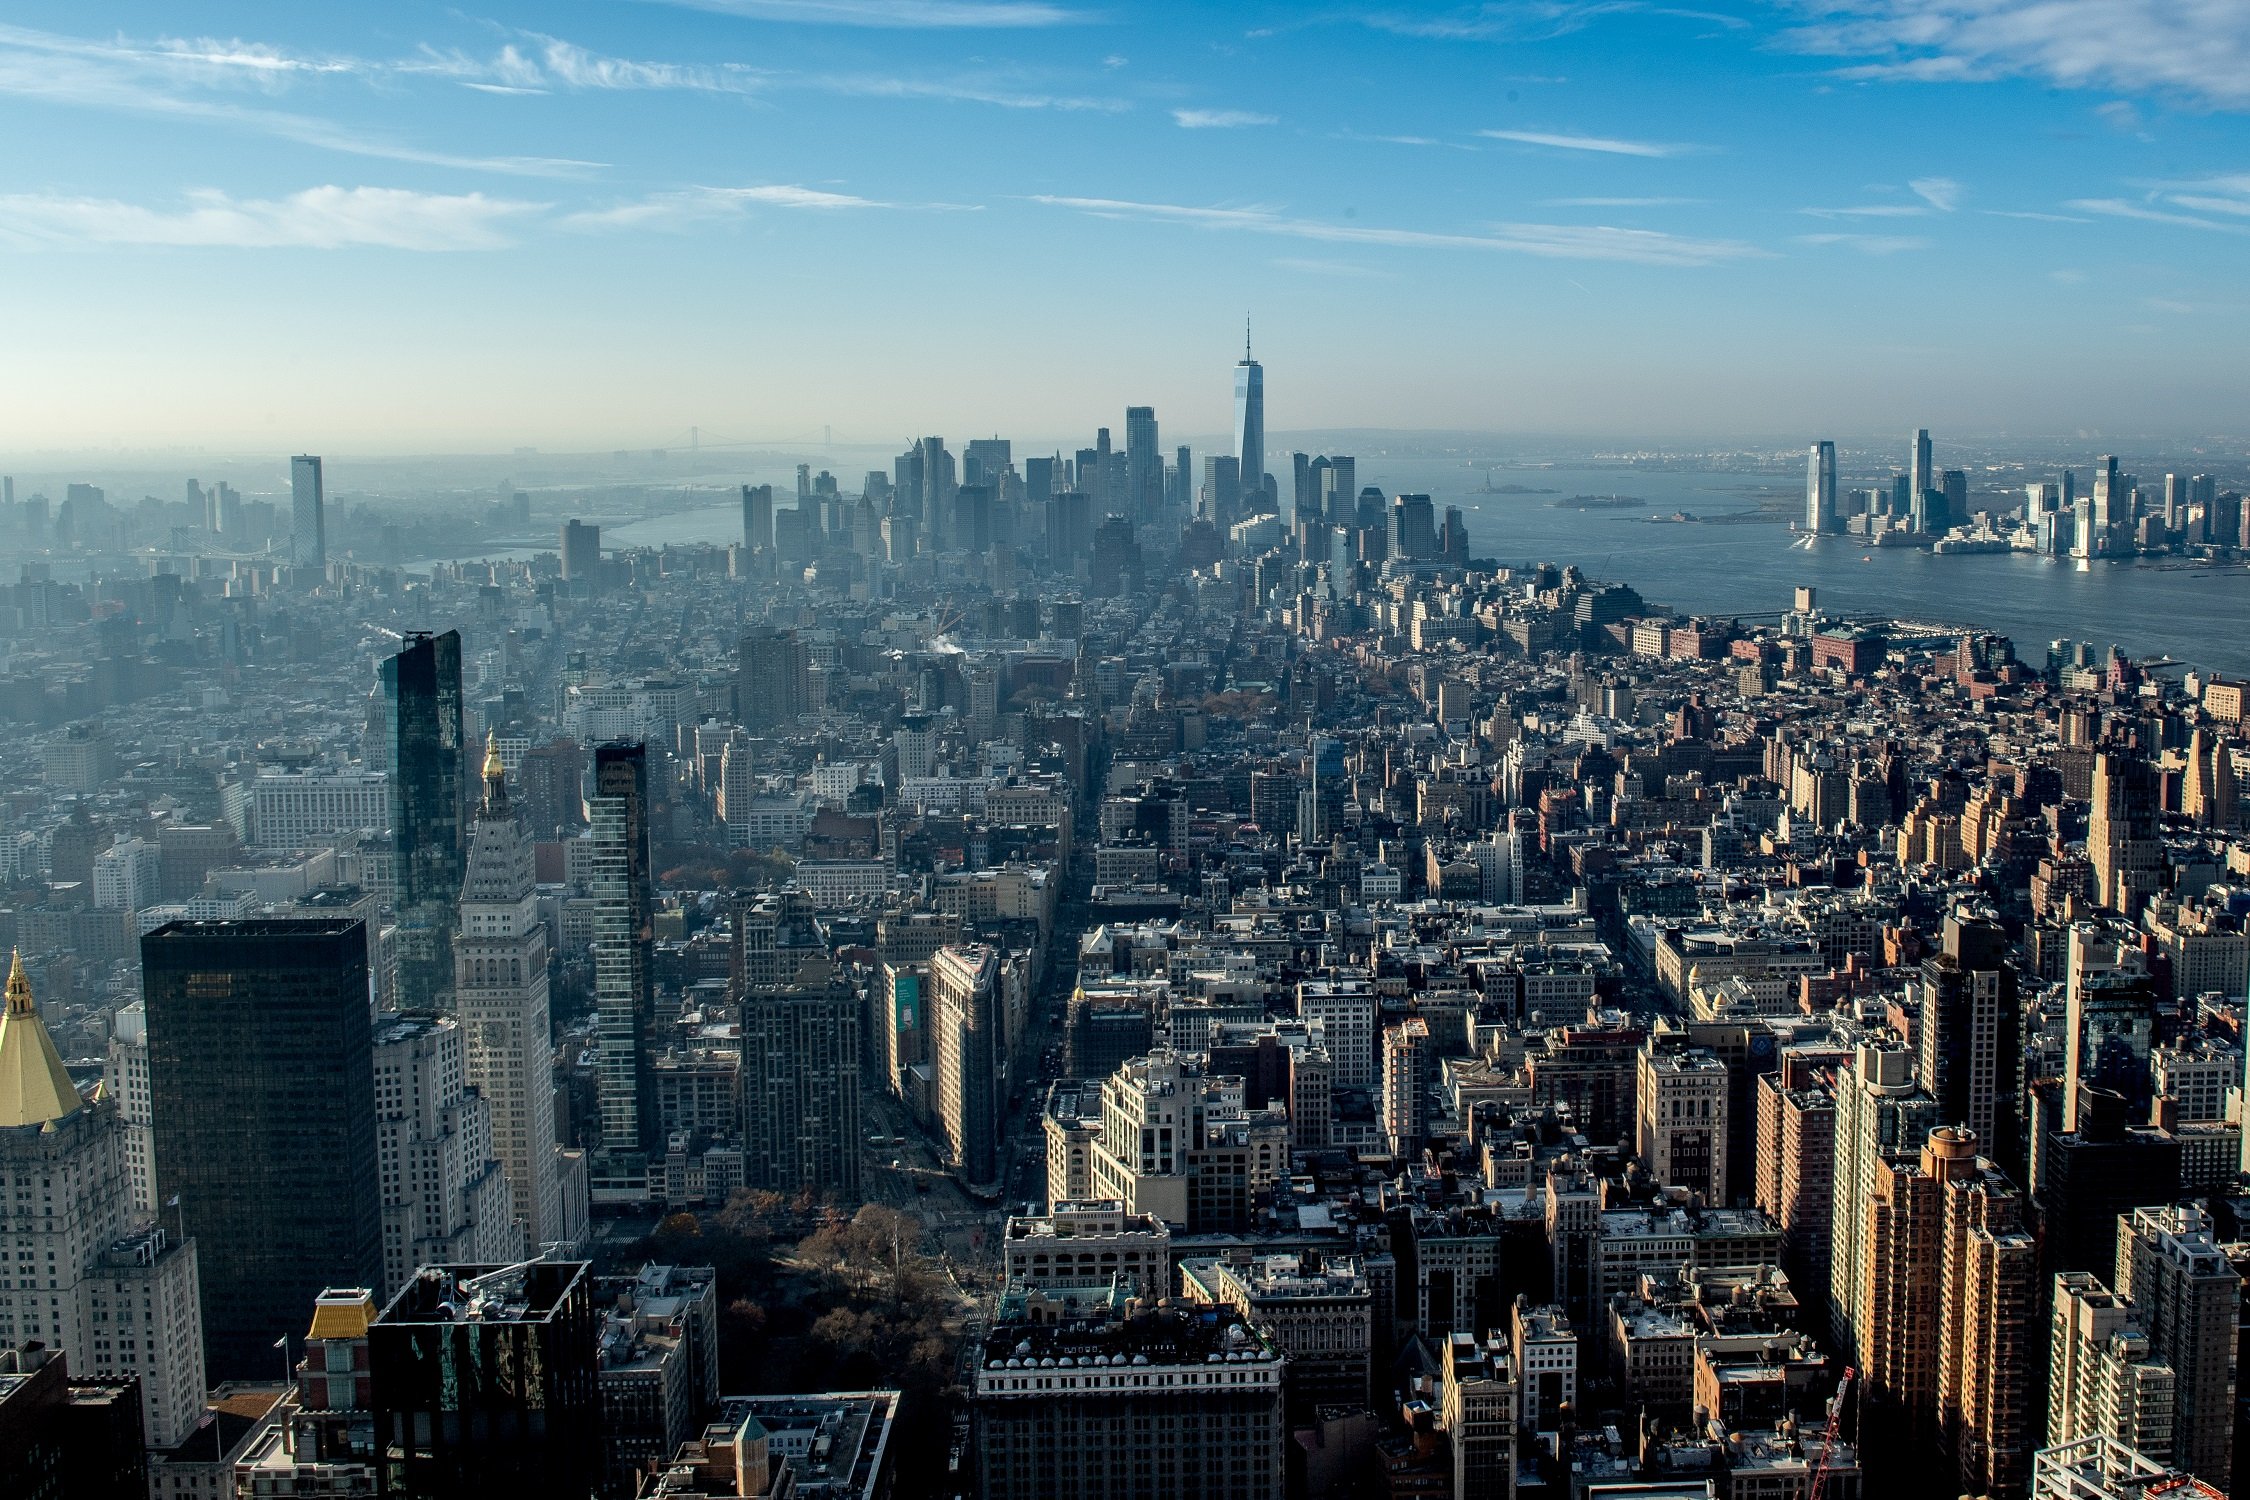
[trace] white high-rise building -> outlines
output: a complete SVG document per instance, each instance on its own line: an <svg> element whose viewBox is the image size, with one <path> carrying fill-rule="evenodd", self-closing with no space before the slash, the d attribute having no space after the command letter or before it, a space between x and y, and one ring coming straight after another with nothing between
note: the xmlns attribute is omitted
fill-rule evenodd
<svg viewBox="0 0 2250 1500"><path fill-rule="evenodd" d="M37 1340L64 1351L75 1373L139 1379L145 1437L151 1447L172 1448L192 1433L203 1414L204 1364L195 1243L175 1241L135 1211L116 1105L103 1090L90 1100L80 1097L41 1020L19 959L7 980L5 1013L0 1015L0 1246L9 1258L0 1265L0 1348Z"/></svg>
<svg viewBox="0 0 2250 1500"><path fill-rule="evenodd" d="M1480 899L1486 903L1512 905L1522 901L1524 866L1524 834L1512 831L1496 833L1472 847L1480 876Z"/></svg>
<svg viewBox="0 0 2250 1500"><path fill-rule="evenodd" d="M103 910L137 911L157 900L159 872L159 850L152 842L132 836L120 841L96 856L92 864L94 905Z"/></svg>
<svg viewBox="0 0 2250 1500"><path fill-rule="evenodd" d="M504 772L495 749L489 747L484 769L485 793L472 833L454 948L456 1013L465 1037L467 1082L481 1095L490 1116L492 1147L510 1186L513 1210L529 1250L566 1237L555 1119L546 927L538 912L533 847L507 797Z"/></svg>
<svg viewBox="0 0 2250 1500"><path fill-rule="evenodd" d="M2177 1374L2165 1360L2155 1358L2130 1301L2109 1291L2089 1272L2064 1272L2054 1278L2046 1445L2055 1446L2091 1437L2108 1437L2161 1462L2172 1458L2175 1435Z"/></svg>
<svg viewBox="0 0 2250 1500"><path fill-rule="evenodd" d="M511 1264L524 1258L525 1241L514 1215L506 1175L492 1155L491 1117L481 1096L467 1087L462 1027L449 1018L417 1015L394 1018L376 1033L373 1048L386 1286L394 1294L424 1265Z"/></svg>
<svg viewBox="0 0 2250 1500"><path fill-rule="evenodd" d="M1836 483L1836 451L1834 442L1825 440L1813 444L1809 452L1806 491L1806 511L1804 529L1811 534L1828 534L1837 530Z"/></svg>
<svg viewBox="0 0 2250 1500"><path fill-rule="evenodd" d="M135 1000L120 1008L113 1018L104 1074L104 1090L117 1106L122 1157L135 1219L153 1220L159 1203L155 1181L146 1011L144 1001Z"/></svg>
<svg viewBox="0 0 2250 1500"><path fill-rule="evenodd" d="M292 506L291 561L301 567L324 569L326 564L323 473L321 457L300 454L291 459Z"/></svg>
<svg viewBox="0 0 2250 1500"><path fill-rule="evenodd" d="M1262 365L1252 357L1248 329L1246 324L1244 357L1235 368L1235 412L1234 443L1239 465L1239 482L1245 511L1254 514L1264 509L1263 495L1265 482L1264 449L1265 438Z"/></svg>
<svg viewBox="0 0 2250 1500"><path fill-rule="evenodd" d="M1371 1091L1378 1083L1376 1036L1377 1001L1370 984L1348 980L1307 980L1298 984L1297 1012L1308 1021L1319 1025L1334 1066L1333 1083L1338 1087Z"/></svg>
<svg viewBox="0 0 2250 1500"><path fill-rule="evenodd" d="M746 733L738 728L731 731L721 749L718 787L714 805L717 818L726 827L729 843L737 847L747 844L750 836L752 809L757 793L753 750Z"/></svg>

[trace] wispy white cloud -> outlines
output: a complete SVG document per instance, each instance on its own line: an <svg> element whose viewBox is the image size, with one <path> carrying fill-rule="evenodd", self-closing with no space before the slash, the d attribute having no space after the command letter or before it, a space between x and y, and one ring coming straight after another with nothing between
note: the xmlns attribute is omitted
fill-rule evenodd
<svg viewBox="0 0 2250 1500"><path fill-rule="evenodd" d="M1691 238L1654 231L1601 226L1506 223L1490 225L1487 233L1445 233L1325 222L1291 217L1267 207L1216 208L1043 194L1031 200L1107 218L1175 223L1199 228L1267 234L1335 244L1508 252L1551 258L1614 261L1673 266L1700 266L1763 256L1767 253L1743 241Z"/></svg>
<svg viewBox="0 0 2250 1500"><path fill-rule="evenodd" d="M1081 13L1036 0L666 0L675 5L757 20L890 29L1021 29L1066 25L1085 19Z"/></svg>
<svg viewBox="0 0 2250 1500"><path fill-rule="evenodd" d="M2222 222L2190 213L2185 213L2118 198L2070 200L2065 206L2088 214L2233 234L2250 234L2250 226Z"/></svg>
<svg viewBox="0 0 2250 1500"><path fill-rule="evenodd" d="M1936 82L1969 82L2011 77L2032 77L2060 86L2180 94L2228 108L2250 107L2250 7L2237 0L1793 0L1808 23L1781 33L1776 45L1802 53L1861 61L1839 70L1848 78Z"/></svg>
<svg viewBox="0 0 2250 1500"><path fill-rule="evenodd" d="M1824 218L1894 218L1927 217L1934 212L1927 204L1886 203L1840 207L1817 207L1800 210L1804 214Z"/></svg>
<svg viewBox="0 0 2250 1500"><path fill-rule="evenodd" d="M1852 233L1822 233L1796 236L1796 243L1818 247L1838 247L1850 249L1869 255L1889 255L1929 248L1932 243L1927 238L1912 236L1894 236Z"/></svg>
<svg viewBox="0 0 2250 1500"><path fill-rule="evenodd" d="M1949 178L1932 176L1913 179L1907 184L1910 190L1939 212L1953 212L1957 207L1964 193L1961 183Z"/></svg>
<svg viewBox="0 0 2250 1500"><path fill-rule="evenodd" d="M1800 210L1805 214L1829 219L1880 218L1917 218L1955 211L1965 191L1957 181L1942 177L1924 177L1911 180L1906 186L1915 201L1888 201L1839 207L1817 207Z"/></svg>
<svg viewBox="0 0 2250 1500"><path fill-rule="evenodd" d="M2091 222L2082 216L2061 214L2042 211L1989 209L1980 211L1989 216L2039 222L2082 224Z"/></svg>
<svg viewBox="0 0 2250 1500"><path fill-rule="evenodd" d="M300 56L271 45L235 39L196 38L192 39L164 38L143 53L152 61L162 61L185 69L208 70L217 75L232 71L255 78L305 74L329 74L359 71L361 65L350 58Z"/></svg>
<svg viewBox="0 0 2250 1500"><path fill-rule="evenodd" d="M1268 263L1277 268L1312 275L1352 279L1396 279L1396 273L1350 262L1315 258L1281 257L1272 260Z"/></svg>
<svg viewBox="0 0 2250 1500"><path fill-rule="evenodd" d="M1556 198L1543 201L1549 206L1610 208L1635 208L1691 205L1704 203L1710 200L1687 197L1669 196L1589 196Z"/></svg>
<svg viewBox="0 0 2250 1500"><path fill-rule="evenodd" d="M1648 4L1645 0L1490 0L1434 13L1377 9L1353 18L1366 27L1399 35L1434 40L1494 40L1527 41L1551 39L1577 32L1606 18L1636 14L1690 20L1741 30L1750 23L1729 13Z"/></svg>
<svg viewBox="0 0 2250 1500"><path fill-rule="evenodd" d="M1272 125L1278 123L1277 116L1249 111L1227 109L1174 109L1172 113L1174 120L1183 129L1222 129Z"/></svg>
<svg viewBox="0 0 2250 1500"><path fill-rule="evenodd" d="M1644 158L1667 158L1688 154L1698 148L1689 145L1572 134L1493 129L1484 129L1477 133L1484 138L1557 149Z"/></svg>
<svg viewBox="0 0 2250 1500"><path fill-rule="evenodd" d="M66 106L203 121L363 157L528 176L573 176L601 164L565 158L475 155L426 148L379 131L358 130L301 113L193 94L215 75L231 84L269 86L298 72L333 70L278 67L251 69L236 64L216 65L202 59L122 42L94 42L0 24L0 93ZM230 44L243 54L247 44Z"/></svg>
<svg viewBox="0 0 2250 1500"><path fill-rule="evenodd" d="M276 199L239 199L213 190L189 193L183 208L157 208L111 199L33 194L0 195L0 240L22 249L80 245L327 249L373 247L413 251L493 250L511 243L509 228L544 211L544 204L472 194L433 194L394 189L328 185Z"/></svg>
<svg viewBox="0 0 2250 1500"><path fill-rule="evenodd" d="M961 78L943 80L860 74L776 77L775 87L799 87L847 96L981 103L1009 109L1079 112L1122 113L1132 108L1124 99L1059 94Z"/></svg>
<svg viewBox="0 0 2250 1500"><path fill-rule="evenodd" d="M702 186L651 194L642 198L604 208L580 210L562 216L558 223L572 230L652 229L681 230L700 223L737 218L757 208L821 212L886 209L917 209L927 211L973 210L977 205L889 202L795 184L771 184L731 187Z"/></svg>
<svg viewBox="0 0 2250 1500"><path fill-rule="evenodd" d="M1347 128L1335 131L1331 138L1366 143L1385 144L1421 148L1443 148L1476 153L1480 148L1472 143L1448 140L1424 135L1367 133Z"/></svg>
<svg viewBox="0 0 2250 1500"><path fill-rule="evenodd" d="M423 45L413 57L394 65L396 72L436 76L490 92L541 93L558 90L748 92L758 87L767 75L740 64L677 64L607 56L553 36L527 32L487 58Z"/></svg>

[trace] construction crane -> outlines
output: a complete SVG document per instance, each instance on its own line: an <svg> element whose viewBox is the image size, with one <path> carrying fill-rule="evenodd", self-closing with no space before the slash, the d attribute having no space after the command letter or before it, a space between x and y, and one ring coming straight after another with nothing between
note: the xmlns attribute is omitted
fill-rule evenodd
<svg viewBox="0 0 2250 1500"><path fill-rule="evenodd" d="M1822 1437L1822 1450L1807 1487L1805 1500L1821 1500L1840 1424L1840 1417L1857 1374L1855 1369L1846 1367L1836 1394L1829 1405Z"/></svg>

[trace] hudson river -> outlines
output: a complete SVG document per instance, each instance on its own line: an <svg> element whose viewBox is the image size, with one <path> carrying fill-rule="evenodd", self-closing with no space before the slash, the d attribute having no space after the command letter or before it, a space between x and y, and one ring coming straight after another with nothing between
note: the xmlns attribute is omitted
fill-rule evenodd
<svg viewBox="0 0 2250 1500"><path fill-rule="evenodd" d="M1466 467L1455 460L1360 457L1357 479L1390 492L1429 492L1441 521L1445 505L1462 506L1475 555L1510 563L1546 561L1578 565L1591 576L1631 584L1652 602L1695 614L1758 614L1787 609L1795 585L1815 585L1823 609L1980 626L2013 638L2020 658L2037 667L2052 639L2072 638L2146 657L2165 655L2231 676L2250 677L2250 572L2238 565L2202 567L2165 562L2079 564L2021 554L1939 556L1918 548L1864 549L1845 537L1822 538L1812 549L1795 547L1785 522L1802 496L1801 480L1777 476L1623 467ZM606 548L739 540L740 506L728 503L603 528ZM1646 503L1610 508L1560 508L1557 499L1614 495ZM1695 522L1651 521L1677 512L1693 513ZM1489 484L1542 493L1485 493Z"/></svg>

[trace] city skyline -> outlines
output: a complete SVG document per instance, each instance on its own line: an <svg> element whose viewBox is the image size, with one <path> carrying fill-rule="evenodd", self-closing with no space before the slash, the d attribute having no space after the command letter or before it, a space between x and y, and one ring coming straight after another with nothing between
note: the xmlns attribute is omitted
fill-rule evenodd
<svg viewBox="0 0 2250 1500"><path fill-rule="evenodd" d="M1719 14L1611 7L1410 7L1306 16L1286 8L714 2L470 18L436 8L272 19L117 8L102 32L57 5L25 7L0 34L0 117L28 163L0 184L0 248L17 272L19 357L0 380L0 450L194 442L363 452L677 445L690 426L766 440L975 427L1004 407L1032 430L1065 431L1123 399L1154 405L1174 430L1226 431L1219 329L1254 311L1281 431L1353 426L1570 433L1890 430L1943 410L1955 429L2203 431L2231 421L2224 351L2242 319L2231 279L2245 208L2241 17L2170 18L2128 6L1802 7ZM1119 304L1166 310L1106 327L1099 361L1046 357L1055 333ZM933 305L999 312L974 320L928 316Z"/></svg>

